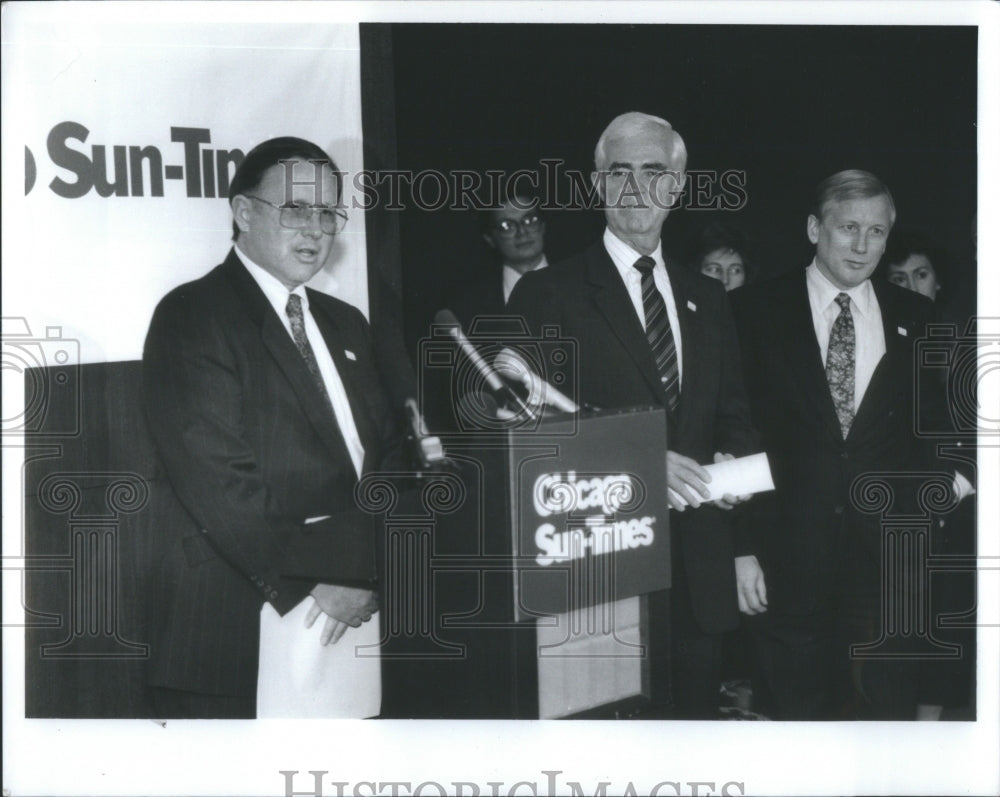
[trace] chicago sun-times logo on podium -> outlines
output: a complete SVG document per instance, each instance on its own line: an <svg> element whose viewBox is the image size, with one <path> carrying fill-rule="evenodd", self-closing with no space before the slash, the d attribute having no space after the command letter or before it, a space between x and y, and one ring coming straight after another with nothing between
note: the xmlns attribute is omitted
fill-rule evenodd
<svg viewBox="0 0 1000 797"><path fill-rule="evenodd" d="M561 426L559 421L544 423L535 435L511 442L512 516L516 551L518 593L516 611L520 618L566 612L612 602L670 587L670 534L666 498L665 420L662 408L642 407L625 410L585 413L578 421L578 433L571 437L548 436L548 430Z"/></svg>
<svg viewBox="0 0 1000 797"><path fill-rule="evenodd" d="M557 562L567 562L587 556L602 556L650 545L655 541L656 516L645 514L621 518L643 505L646 492L640 480L631 474L589 474L570 471L566 473L544 473L536 479L533 489L533 508L540 522L535 531L534 540L539 552L534 559L540 567L547 567Z"/></svg>

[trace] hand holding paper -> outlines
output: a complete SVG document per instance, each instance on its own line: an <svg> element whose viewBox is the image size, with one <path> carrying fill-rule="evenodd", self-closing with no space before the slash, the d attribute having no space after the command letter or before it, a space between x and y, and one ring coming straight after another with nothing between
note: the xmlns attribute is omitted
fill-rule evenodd
<svg viewBox="0 0 1000 797"><path fill-rule="evenodd" d="M702 501L709 500L709 492L707 488L707 483L711 477L707 470L698 464L695 460L673 451L667 450L667 461L668 502L671 508L678 511L683 511L689 504L696 508L700 506Z"/></svg>
<svg viewBox="0 0 1000 797"><path fill-rule="evenodd" d="M670 485L669 498L671 505L677 508L674 503L680 503L682 508L690 503L696 508L704 501L721 501L723 508L730 508L735 503L725 497L746 496L775 489L766 453L762 453L734 459L724 459L699 468L710 476L710 481L706 480L697 503L690 500ZM670 472L672 461L668 451L668 484L670 481Z"/></svg>

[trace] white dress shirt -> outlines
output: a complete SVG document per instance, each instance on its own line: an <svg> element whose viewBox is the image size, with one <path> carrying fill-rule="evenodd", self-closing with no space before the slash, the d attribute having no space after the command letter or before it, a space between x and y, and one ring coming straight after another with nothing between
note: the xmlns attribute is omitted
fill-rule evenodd
<svg viewBox="0 0 1000 797"><path fill-rule="evenodd" d="M378 613L358 628L350 628L337 643L323 647L319 642L327 616L322 613L308 630L303 622L314 601L310 595L283 617L266 601L261 609L257 701L257 718L365 718L375 716L381 711L381 668L379 654L380 629ZM292 291L302 299L304 327L333 407L336 419L357 474L361 475L364 452L343 383L320 331L310 311L304 285ZM290 337L294 340L286 308L290 292L279 280L252 261L236 246L235 251L274 309Z"/></svg>
<svg viewBox="0 0 1000 797"><path fill-rule="evenodd" d="M359 436L345 387L323 337L310 311L305 287L301 284L291 292L274 276L255 263L237 245L235 252L259 286L274 309L293 342L294 338L286 308L291 293L298 295L301 300L306 335L312 349L333 408L336 419L358 477L360 478L364 456L364 449Z"/></svg>
<svg viewBox="0 0 1000 797"><path fill-rule="evenodd" d="M502 268L502 286L504 302L506 304L509 300L511 293L523 274L512 266L504 264ZM536 271L544 269L548 266L548 262L544 254L539 263L527 271Z"/></svg>
<svg viewBox="0 0 1000 797"><path fill-rule="evenodd" d="M633 266L642 255L615 235L611 230L606 228L603 239L604 246L621 277L631 299L641 326L645 329L645 314L642 300L641 273ZM676 349L679 379L678 387L682 387L683 377L683 362L681 334L676 304L660 247L658 246L654 252L647 256L654 260L655 264L653 271L654 283L665 302L669 322Z"/></svg>
<svg viewBox="0 0 1000 797"><path fill-rule="evenodd" d="M806 270L806 281L813 323L825 367L831 330L840 309L834 298L842 291L850 296L850 309L855 328L855 391L854 408L857 412L877 365L885 353L885 338L881 311L870 279L851 289L843 291L832 283L817 267L815 260ZM974 486L961 474L955 471L954 488L960 501L975 492Z"/></svg>
<svg viewBox="0 0 1000 797"><path fill-rule="evenodd" d="M881 310L869 279L849 290L843 290L832 283L819 269L815 261L806 269L806 281L813 323L823 362L825 367L832 327L841 309L834 299L841 293L846 293L850 298L850 309L855 331L855 368L854 411L857 412L876 368L886 351L885 338Z"/></svg>

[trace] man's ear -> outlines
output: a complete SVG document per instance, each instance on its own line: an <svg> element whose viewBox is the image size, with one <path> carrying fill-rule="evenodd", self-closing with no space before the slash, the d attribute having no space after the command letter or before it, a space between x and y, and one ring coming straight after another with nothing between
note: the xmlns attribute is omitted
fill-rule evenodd
<svg viewBox="0 0 1000 797"><path fill-rule="evenodd" d="M815 215L811 214L808 218L807 223L807 234L810 241L814 245L818 243L820 221Z"/></svg>
<svg viewBox="0 0 1000 797"><path fill-rule="evenodd" d="M243 195L238 195L233 198L232 205L232 209L234 221L238 228L242 232L247 232L250 228L250 210L252 202L249 198Z"/></svg>

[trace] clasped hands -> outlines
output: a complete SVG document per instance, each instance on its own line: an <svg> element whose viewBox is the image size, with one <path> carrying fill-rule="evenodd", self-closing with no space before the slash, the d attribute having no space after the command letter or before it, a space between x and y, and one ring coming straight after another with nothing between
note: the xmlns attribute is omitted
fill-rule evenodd
<svg viewBox="0 0 1000 797"><path fill-rule="evenodd" d="M671 508L677 511L684 511L687 505L696 509L709 500L710 493L705 485L711 481L711 474L692 458L667 450L667 463L668 501ZM734 496L726 493L722 498L711 501L715 506L724 510L730 510L737 505L749 499L749 495ZM732 454L716 452L714 456L714 463L735 459Z"/></svg>
<svg viewBox="0 0 1000 797"><path fill-rule="evenodd" d="M326 619L320 641L323 646L336 643L344 634L348 627L360 627L363 622L367 622L378 609L378 594L370 590L330 584L317 584L311 592L313 603L305 617L305 627L310 629L320 614L326 614Z"/></svg>

